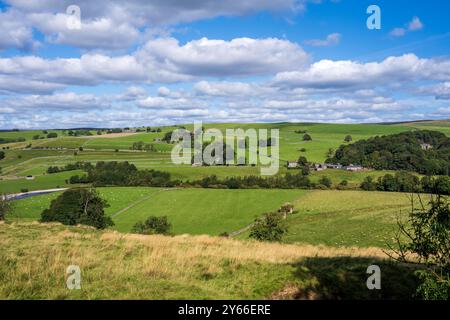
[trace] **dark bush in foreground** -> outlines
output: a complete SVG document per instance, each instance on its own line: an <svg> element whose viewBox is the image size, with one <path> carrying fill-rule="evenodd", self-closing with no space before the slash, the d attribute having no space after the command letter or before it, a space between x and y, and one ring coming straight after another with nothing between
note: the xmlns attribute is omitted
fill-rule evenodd
<svg viewBox="0 0 450 320"><path fill-rule="evenodd" d="M98 229L103 229L113 225L111 218L105 215L104 210L109 205L98 194L95 189L69 189L51 202L50 208L44 210L41 215L41 222L59 222L66 225L75 225L80 224L92 226Z"/></svg>
<svg viewBox="0 0 450 320"><path fill-rule="evenodd" d="M0 194L0 221L4 220L6 215L12 211L12 205L11 201L7 199L5 194Z"/></svg>
<svg viewBox="0 0 450 320"><path fill-rule="evenodd" d="M395 253L393 257L402 262L410 262L411 257L418 257L420 263L425 267L416 272L422 282L417 289L417 295L426 300L450 300L450 292L450 213L448 197L438 195L432 196L428 204L424 204L419 194L420 208L415 208L413 200L411 211L407 221L398 221L399 230L395 238L397 246L391 248Z"/></svg>
<svg viewBox="0 0 450 320"><path fill-rule="evenodd" d="M171 225L166 216L158 217L152 216L143 222L139 221L133 226L132 231L134 233L150 235L151 234L166 234L166 235L170 233Z"/></svg>

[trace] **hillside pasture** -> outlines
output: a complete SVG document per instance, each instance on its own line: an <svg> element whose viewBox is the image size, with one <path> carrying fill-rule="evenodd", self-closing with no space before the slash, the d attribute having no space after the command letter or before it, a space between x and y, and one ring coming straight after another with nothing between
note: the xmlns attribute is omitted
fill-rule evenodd
<svg viewBox="0 0 450 320"><path fill-rule="evenodd" d="M136 187L111 187L107 188L97 188L100 194L111 206L105 210L106 214L110 215L115 223L114 229L124 232L130 232L135 223L144 220L150 216L167 216L172 225L174 234L201 234L218 235L224 232L231 232L247 226L264 213L278 209L283 203L296 200L307 192L302 190L226 190L204 189L167 189ZM46 194L16 201L14 212L11 216L15 219L39 220L42 210L49 207L50 201L55 198L55 194Z"/></svg>

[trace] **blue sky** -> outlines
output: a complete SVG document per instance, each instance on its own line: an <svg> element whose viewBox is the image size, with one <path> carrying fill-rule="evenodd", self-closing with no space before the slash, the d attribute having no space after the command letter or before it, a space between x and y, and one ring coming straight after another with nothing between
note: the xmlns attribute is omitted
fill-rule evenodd
<svg viewBox="0 0 450 320"><path fill-rule="evenodd" d="M0 128L93 127L156 125L191 122L198 119L207 122L261 122L300 121L356 123L450 118L450 24L447 17L450 10L450 2L438 0L423 1L307 0L244 0L238 1L188 0L157 1L153 0L111 1L0 0ZM366 9L373 3L381 8L381 30L368 30ZM66 9L69 5L77 5L81 11L80 29L68 28Z"/></svg>

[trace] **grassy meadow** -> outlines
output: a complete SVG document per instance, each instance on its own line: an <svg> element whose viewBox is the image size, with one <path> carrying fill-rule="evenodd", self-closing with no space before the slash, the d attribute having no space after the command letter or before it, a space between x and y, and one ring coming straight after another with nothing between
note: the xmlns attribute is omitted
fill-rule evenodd
<svg viewBox="0 0 450 320"><path fill-rule="evenodd" d="M287 218L288 232L284 239L285 243L296 243L342 247L348 246L363 247L386 247L392 240L396 226L397 217L405 217L411 208L410 195L401 193L324 190L227 190L205 189L168 189L137 187L98 188L99 193L110 205L105 211L107 215L111 216L115 224L113 229L123 232L130 232L132 227L136 222L144 220L150 216L167 216L173 227L172 232L176 234L190 234L199 235L204 234L216 236L224 232L230 233L244 228L265 213L276 210L284 203L289 202L294 204L295 213ZM41 213L59 193L52 193L15 201L13 214L7 217L8 221L26 221L39 220ZM248 238L248 232L236 236L240 239Z"/></svg>
<svg viewBox="0 0 450 320"><path fill-rule="evenodd" d="M355 191L367 175L376 178L392 171L349 172L341 170L311 171L310 178L315 183L323 176L330 177L335 188L342 180L347 180L349 190L243 189L238 190L187 188L109 187L96 188L109 205L104 212L114 220L115 226L103 232L80 226L73 227L38 223L41 213L60 192L13 201L14 209L0 225L0 299L320 299L411 299L417 284L413 267L389 263L384 252L395 231L397 217L405 217L412 205L408 194L398 193ZM0 194L73 186L65 183L71 176L84 174L80 170L46 174L48 166L61 166L79 161L127 161L142 169L152 169L169 172L172 179L197 180L214 174L220 178L261 174L258 166L227 166L193 167L189 165L177 166L170 161L172 145L156 141L175 127L164 127L160 133L142 133L112 136L69 137L66 132L56 130L59 138L32 140L33 135L43 133L38 131L0 132L2 138L24 137L28 141L0 145L6 156L0 163ZM450 124L446 122L420 122L391 125L352 125L301 123L249 124L205 124L206 128L280 129L280 174L297 173L298 169L286 170L285 161L295 161L302 155L312 162L323 162L329 149L335 149L342 144L345 136L350 134L354 140L418 129L438 130L450 135ZM288 231L281 243L260 243L248 240L248 230L231 239L217 236L225 232L230 233L246 227L265 213L276 210L286 202L293 203L295 212L287 218ZM145 236L129 234L133 225L151 216L167 216L172 225L173 236ZM383 268L383 290L368 291L365 286L367 265L378 264ZM82 290L67 290L65 284L65 270L72 263L82 268ZM157 152L134 152L129 149L137 141L154 144ZM307 131L313 141L304 142L298 130ZM30 143L41 150L25 148ZM25 179L32 174L33 180Z"/></svg>
<svg viewBox="0 0 450 320"><path fill-rule="evenodd" d="M226 190L204 189L181 189L137 188L97 188L101 196L111 206L105 209L106 214L112 217L115 224L114 229L128 233L136 222L144 220L150 216L167 216L173 227L174 234L199 234L218 235L222 233L235 231L248 225L264 213L276 210L284 203L293 201L307 192L300 190ZM12 221L33 220L39 220L41 213L59 193L41 195L20 200L14 202L14 212L7 218Z"/></svg>
<svg viewBox="0 0 450 320"><path fill-rule="evenodd" d="M417 284L412 267L394 264L384 260L385 256L381 250L374 248L330 248L322 246L273 244L234 240L205 236L180 236L172 237L131 235L108 231L96 231L89 228L63 226L56 224L0 223L0 241L4 249L0 251L0 299L321 299L411 299ZM365 269L371 264L379 264L383 270L383 290L367 290ZM66 268L70 265L78 265L81 270L81 290L68 290L66 286Z"/></svg>

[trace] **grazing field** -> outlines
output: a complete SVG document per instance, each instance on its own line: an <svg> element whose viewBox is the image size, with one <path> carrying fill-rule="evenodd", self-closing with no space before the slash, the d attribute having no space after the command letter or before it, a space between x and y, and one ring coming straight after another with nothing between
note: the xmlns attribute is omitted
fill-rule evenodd
<svg viewBox="0 0 450 320"><path fill-rule="evenodd" d="M99 193L110 205L105 214L112 216L115 223L114 229L123 232L129 232L134 224L152 215L159 216L167 216L172 225L174 234L202 234L217 235L238 230L253 222L256 217L279 208L284 202L293 202L296 212L288 218L288 233L283 241L290 243L297 242L317 245L322 244L334 247L348 246L365 247L386 247L387 242L391 241L396 227L396 217L409 213L410 207L410 195L401 193L371 192L364 191L292 190L231 190L197 189L121 188L98 188ZM49 206L50 201L58 194L47 194L16 201L14 213L7 219L14 221L29 220L38 220L42 211ZM247 237L248 233L237 236L242 239Z"/></svg>
<svg viewBox="0 0 450 320"><path fill-rule="evenodd" d="M397 217L404 217L411 211L411 195L402 193L371 192L363 191L311 191L294 203L297 213L288 218L289 231L285 239L286 242L298 242L314 244L322 244L331 246L386 247L387 243L392 243L392 238L396 229ZM425 194L422 199L428 199Z"/></svg>
<svg viewBox="0 0 450 320"><path fill-rule="evenodd" d="M226 190L204 189L165 189L132 187L134 188L98 188L99 193L111 206L105 210L107 214L113 217L115 224L114 229L124 232L130 232L132 227L136 222L144 220L150 216L162 216L166 215L173 226L173 233L178 234L201 234L218 235L224 232L231 232L247 226L264 213L278 209L283 203L297 199L307 192L302 190ZM14 211L10 219L38 220L43 209L48 208L51 200L55 198L57 194L46 194L16 201Z"/></svg>
<svg viewBox="0 0 450 320"><path fill-rule="evenodd" d="M213 167L193 168L189 166L174 166L169 156L173 145L153 140L162 138L166 132L173 130L176 127L164 127L160 133L140 133L106 139L102 136L80 137L62 136L58 138L32 141L32 145L47 148L68 148L64 150L27 150L17 149L5 151L6 155L5 159L0 160L1 175L13 175L39 174L44 172L49 165L60 165L78 161L129 161L142 169L156 169L171 172L174 179L189 180L199 179L207 175L215 174L220 177L259 174L259 167ZM393 125L331 124L297 123L251 124L207 124L204 128L218 128L225 132L226 128L280 129L280 173L284 173L286 161L295 161L301 156L305 156L310 162L323 162L329 149L335 149L344 143L344 138L347 134L351 135L354 141L371 137L376 135L391 134L409 130L414 130L420 127L441 131L450 134L448 123L432 122L413 123ZM158 152L125 152L131 148L133 143L139 141L153 144ZM21 132L0 132L0 138L23 134L29 136L37 132L31 131ZM338 173L336 179L345 179L359 183L362 179L357 175L347 176L343 172L340 178ZM303 134L294 131L305 131L312 136L312 141L306 142L302 140ZM83 147L85 151L75 153L72 149ZM26 146L19 143L22 149ZM4 148L11 144L4 144Z"/></svg>
<svg viewBox="0 0 450 320"><path fill-rule="evenodd" d="M78 185L73 185L66 183L66 180L70 178L72 175L81 174L84 172L77 170L75 171L71 171L63 172L52 174L37 176L32 180L28 180L22 177L22 178L10 180L0 180L0 193L16 193L20 192L25 189L29 191L49 189L68 187L75 187Z"/></svg>
<svg viewBox="0 0 450 320"><path fill-rule="evenodd" d="M0 252L0 299L267 299L411 299L417 285L413 268L390 263L383 260L385 256L379 249L334 248L247 242L204 236L145 236L96 231L89 228L67 227L55 224L34 224L0 223L0 242L3 248ZM383 285L381 290L366 290L366 267L372 264L378 264L383 269ZM70 265L78 265L81 271L81 290L67 290L65 269Z"/></svg>

